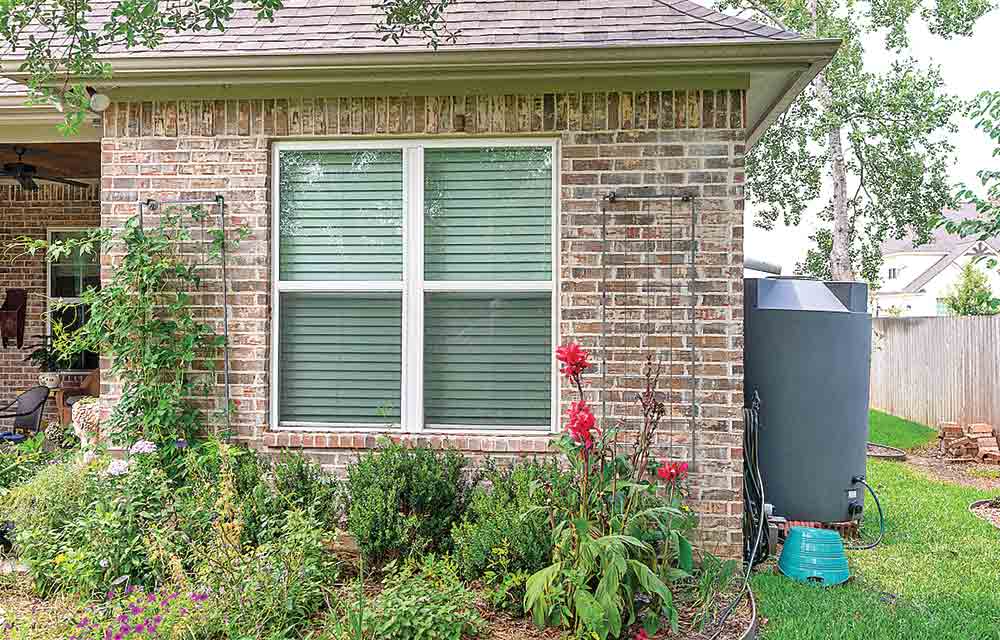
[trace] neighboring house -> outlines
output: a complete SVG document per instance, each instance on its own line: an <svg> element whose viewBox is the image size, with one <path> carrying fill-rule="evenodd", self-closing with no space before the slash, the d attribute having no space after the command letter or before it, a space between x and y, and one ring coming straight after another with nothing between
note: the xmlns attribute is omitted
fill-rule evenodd
<svg viewBox="0 0 1000 640"><path fill-rule="evenodd" d="M574 339L594 348L607 336L607 380L592 375L590 397L607 405L608 420L634 419L637 376L648 349L670 364L662 384L672 406L659 435L659 455L693 462L692 498L701 515L701 543L734 557L742 544L742 412L743 160L747 149L832 57L839 42L810 40L678 0L457 2L447 14L460 39L433 52L416 38L387 44L376 31L377 11L369 0L323 3L292 0L272 23L259 23L243 10L227 32L169 36L156 53L108 51L116 75L93 85L113 102L75 143L55 142L56 111L20 105L17 86L7 85L0 99L0 140L25 143L39 163L90 154L85 177L100 176L99 188L44 187L32 194L11 186L2 205L20 217L2 219L0 234L43 234L46 227L117 226L147 200L227 200L227 221L248 224L252 234L232 258L231 351L238 438L265 450L294 446L339 469L384 432L425 444L454 446L473 456L543 454L571 395L553 365L553 346ZM44 265L0 266L0 288L27 284L37 298L44 292ZM26 383L19 369L3 367L5 396ZM636 237L648 251L639 268L623 242ZM2 75L23 82L15 61L7 61ZM113 402L119 390L105 378L103 395ZM610 293L602 316L601 287Z"/></svg>
<svg viewBox="0 0 1000 640"><path fill-rule="evenodd" d="M949 315L943 300L960 278L962 268L971 261L993 258L1000 259L1000 239L993 238L982 241L972 237L964 238L940 228L934 231L928 243L915 246L911 238L891 239L882 244L883 263L880 270L881 287L875 294L876 315L908 317ZM955 220L973 219L977 215L974 205L964 205L961 209L943 212L946 217ZM1000 273L983 262L979 267L988 277L993 291L1000 296Z"/></svg>

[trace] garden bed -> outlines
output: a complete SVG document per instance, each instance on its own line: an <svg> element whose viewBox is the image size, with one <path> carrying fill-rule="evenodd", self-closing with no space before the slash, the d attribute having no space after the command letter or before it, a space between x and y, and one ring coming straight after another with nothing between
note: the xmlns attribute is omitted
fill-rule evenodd
<svg viewBox="0 0 1000 640"><path fill-rule="evenodd" d="M1000 529L1000 498L994 498L994 499L974 501L969 508L970 512L980 518L989 522Z"/></svg>
<svg viewBox="0 0 1000 640"><path fill-rule="evenodd" d="M903 461L907 459L907 455L905 451L897 448L868 442L867 445L867 456L869 457L892 460Z"/></svg>

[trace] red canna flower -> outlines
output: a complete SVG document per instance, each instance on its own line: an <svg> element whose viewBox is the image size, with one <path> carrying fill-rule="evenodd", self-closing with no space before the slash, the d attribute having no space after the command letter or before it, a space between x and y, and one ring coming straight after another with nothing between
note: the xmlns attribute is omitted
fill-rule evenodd
<svg viewBox="0 0 1000 640"><path fill-rule="evenodd" d="M656 470L656 474L659 479L669 484L683 480L688 475L689 463L684 462L680 463L665 463L660 465Z"/></svg>
<svg viewBox="0 0 1000 640"><path fill-rule="evenodd" d="M563 363L561 371L566 377L571 378L577 376L587 369L591 367L591 363L588 361L589 353L581 348L576 342L571 342L556 349L556 356L559 361Z"/></svg>
<svg viewBox="0 0 1000 640"><path fill-rule="evenodd" d="M636 634L633 640L650 640L650 637L644 629L640 628Z"/></svg>
<svg viewBox="0 0 1000 640"><path fill-rule="evenodd" d="M585 450L589 450L593 445L594 437L600 433L596 423L596 419L585 400L580 400L572 402L567 412L567 419L566 430L577 443L583 445Z"/></svg>

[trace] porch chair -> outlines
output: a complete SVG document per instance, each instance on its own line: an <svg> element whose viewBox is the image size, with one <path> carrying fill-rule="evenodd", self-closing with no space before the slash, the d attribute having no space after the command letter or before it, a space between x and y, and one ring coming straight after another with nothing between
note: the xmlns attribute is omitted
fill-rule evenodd
<svg viewBox="0 0 1000 640"><path fill-rule="evenodd" d="M13 423L11 431L4 433L0 433L0 440L16 444L28 439L27 433L17 433L20 431L37 433L40 429L45 405L50 391L48 387L42 386L36 386L21 394L13 401L0 409L0 419L13 418Z"/></svg>

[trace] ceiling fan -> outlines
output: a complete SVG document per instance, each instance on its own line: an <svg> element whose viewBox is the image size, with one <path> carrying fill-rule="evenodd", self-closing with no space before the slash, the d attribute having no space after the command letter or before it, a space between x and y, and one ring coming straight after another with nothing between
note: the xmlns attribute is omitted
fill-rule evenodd
<svg viewBox="0 0 1000 640"><path fill-rule="evenodd" d="M56 183L79 187L85 187L90 186L85 183L59 177L39 174L36 166L22 162L23 156L30 151L25 147L10 147L17 156L17 162L4 163L0 172L0 178L10 178L14 180L26 191L36 191L40 188L36 180Z"/></svg>

